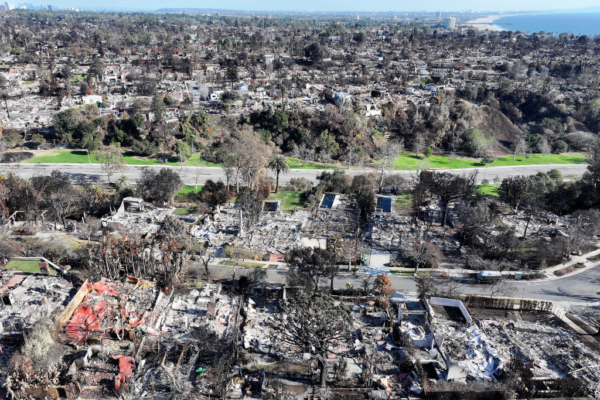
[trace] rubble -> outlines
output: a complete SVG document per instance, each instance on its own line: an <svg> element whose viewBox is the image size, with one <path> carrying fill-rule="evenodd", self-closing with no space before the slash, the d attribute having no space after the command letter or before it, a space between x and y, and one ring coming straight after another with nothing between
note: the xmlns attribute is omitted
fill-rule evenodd
<svg viewBox="0 0 600 400"><path fill-rule="evenodd" d="M171 215L175 208L158 208L151 204L147 203L142 199L137 198L127 197L122 202L119 208L112 215L101 218L101 226L112 230L129 229L134 229L144 235L153 234L157 232L161 224L168 215Z"/></svg>
<svg viewBox="0 0 600 400"><path fill-rule="evenodd" d="M73 295L75 291L71 283L59 276L39 275L28 274L18 271L8 271L0 273L0 294L2 297L2 307L0 311L0 347L2 355L0 359L0 384L5 382L8 362L15 351L19 349L23 343L23 333L41 320L50 316L52 312L63 308Z"/></svg>

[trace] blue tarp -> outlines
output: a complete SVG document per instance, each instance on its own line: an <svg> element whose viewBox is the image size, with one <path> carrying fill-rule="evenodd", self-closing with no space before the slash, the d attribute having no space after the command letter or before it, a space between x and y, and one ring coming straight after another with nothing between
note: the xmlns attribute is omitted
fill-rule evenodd
<svg viewBox="0 0 600 400"><path fill-rule="evenodd" d="M321 208L327 208L331 209L333 205L335 198L334 196L325 196L321 204Z"/></svg>
<svg viewBox="0 0 600 400"><path fill-rule="evenodd" d="M380 197L378 198L377 199L377 208L381 208L383 212L391 212L392 208L392 198Z"/></svg>
<svg viewBox="0 0 600 400"><path fill-rule="evenodd" d="M264 211L269 212L274 212L278 210L279 203L275 201L267 201L265 202Z"/></svg>

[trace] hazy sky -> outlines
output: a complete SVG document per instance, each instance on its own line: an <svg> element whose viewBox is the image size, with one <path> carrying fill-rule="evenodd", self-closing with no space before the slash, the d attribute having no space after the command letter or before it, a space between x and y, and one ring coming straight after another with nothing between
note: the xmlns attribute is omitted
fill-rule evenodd
<svg viewBox="0 0 600 400"><path fill-rule="evenodd" d="M556 0L508 0L500 1L478 0L419 0L415 1L397 0L307 0L296 1L266 0L231 0L227 1L157 0L106 0L99 2L93 2L82 0L40 0L31 3L35 4L51 4L58 7L70 7L89 8L110 7L128 9L138 9L151 10L166 7L214 8L236 10L261 10L286 11L290 10L307 11L457 11L469 10L480 11L544 10L553 9L571 9L587 7L600 6L599 0L576 0L572 1Z"/></svg>

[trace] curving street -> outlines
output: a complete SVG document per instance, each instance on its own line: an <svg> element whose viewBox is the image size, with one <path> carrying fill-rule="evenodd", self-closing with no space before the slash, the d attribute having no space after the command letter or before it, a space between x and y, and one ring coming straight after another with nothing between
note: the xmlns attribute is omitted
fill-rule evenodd
<svg viewBox="0 0 600 400"><path fill-rule="evenodd" d="M574 274L559 279L535 281L514 281L514 291L508 295L510 297L559 302L571 308L591 305L600 306L600 263L583 272ZM344 272L334 280L335 288L345 288L347 283L351 283L356 288L360 287L362 281L365 276L373 276L386 271L378 270L370 270L355 276ZM395 291L402 293L415 293L417 288L413 277L390 275ZM464 294L489 295L489 285L469 285L465 284L460 286L459 292ZM233 266L211 265L211 275L221 278L227 278L233 275ZM268 279L273 282L285 282L287 271L268 269ZM238 275L250 270L238 267L235 272Z"/></svg>

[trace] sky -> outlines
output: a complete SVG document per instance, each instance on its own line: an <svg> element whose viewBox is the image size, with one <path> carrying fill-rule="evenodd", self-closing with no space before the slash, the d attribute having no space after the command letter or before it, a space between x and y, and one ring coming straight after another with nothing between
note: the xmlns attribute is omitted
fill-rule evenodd
<svg viewBox="0 0 600 400"><path fill-rule="evenodd" d="M197 0L171 0L167 2L160 0L105 0L99 3L79 0L46 0L42 2L31 2L35 4L50 4L59 8L73 7L86 9L92 7L101 7L125 9L152 10L166 7L173 8L216 8L234 10L272 11L390 11L394 12L409 11L462 11L466 10L481 11L508 11L573 9L600 6L599 0L576 0L572 1L556 0L505 0L501 1L479 0L420 0L416 1L398 0L317 0L288 1L274 0L231 0L224 2Z"/></svg>

